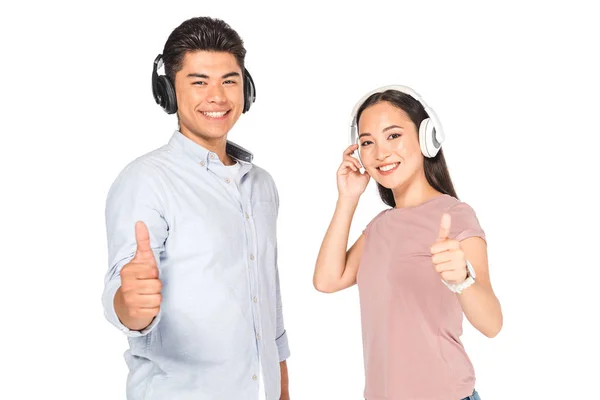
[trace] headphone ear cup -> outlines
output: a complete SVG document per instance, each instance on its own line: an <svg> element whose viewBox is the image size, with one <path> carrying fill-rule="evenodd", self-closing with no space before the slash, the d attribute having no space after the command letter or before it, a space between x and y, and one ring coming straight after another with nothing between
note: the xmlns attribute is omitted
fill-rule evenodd
<svg viewBox="0 0 600 400"><path fill-rule="evenodd" d="M177 110L177 103L175 91L173 86L171 82L167 76L162 75L158 77L157 84L160 97L160 104L163 109L169 114L174 114Z"/></svg>
<svg viewBox="0 0 600 400"><path fill-rule="evenodd" d="M433 121L429 118L425 118L421 123L419 129L419 140L420 146L422 153L425 157L430 158L435 157L441 146L436 146L435 133L435 129Z"/></svg>
<svg viewBox="0 0 600 400"><path fill-rule="evenodd" d="M244 100L243 113L246 113L250 109L251 105L255 102L256 96L256 91L252 77L246 69L244 69L244 79L243 83L244 87Z"/></svg>
<svg viewBox="0 0 600 400"><path fill-rule="evenodd" d="M358 137L357 136L355 144L359 145L358 146L356 153L358 157L358 159L363 169L364 169L364 163L362 161L360 154L360 141Z"/></svg>

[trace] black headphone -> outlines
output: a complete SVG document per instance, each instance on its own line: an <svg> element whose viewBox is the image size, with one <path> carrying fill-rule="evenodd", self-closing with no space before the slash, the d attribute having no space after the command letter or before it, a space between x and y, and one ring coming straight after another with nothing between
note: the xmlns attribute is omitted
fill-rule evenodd
<svg viewBox="0 0 600 400"><path fill-rule="evenodd" d="M162 54L159 54L154 61L152 76L152 90L155 101L169 114L174 114L177 110L177 101L174 86L170 79L165 75L158 75L157 70L163 65ZM243 74L244 102L243 113L247 112L255 101L256 97L256 91L253 79L245 67L244 69Z"/></svg>

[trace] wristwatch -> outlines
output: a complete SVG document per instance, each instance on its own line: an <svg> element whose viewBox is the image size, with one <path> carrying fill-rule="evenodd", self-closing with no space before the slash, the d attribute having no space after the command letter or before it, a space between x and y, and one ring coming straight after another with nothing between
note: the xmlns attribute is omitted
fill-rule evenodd
<svg viewBox="0 0 600 400"><path fill-rule="evenodd" d="M464 290L470 286L475 282L476 273L470 262L466 259L467 274L467 278L463 282L456 284L446 282L442 278L442 282L452 291L459 294Z"/></svg>

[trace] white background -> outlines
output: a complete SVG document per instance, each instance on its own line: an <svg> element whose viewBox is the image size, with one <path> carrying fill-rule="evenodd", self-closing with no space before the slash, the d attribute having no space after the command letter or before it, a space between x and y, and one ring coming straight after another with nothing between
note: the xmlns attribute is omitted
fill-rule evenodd
<svg viewBox="0 0 600 400"><path fill-rule="evenodd" d="M288 359L292 400L361 399L364 385L359 305L356 287L330 296L316 292L311 281L318 248L332 215L337 194L335 173L347 144L349 115L355 102L368 90L393 83L411 86L437 111L447 134L445 153L459 197L473 206L488 237L492 283L504 309L504 329L495 339L487 339L465 322L464 343L477 371L477 387L483 400L599 398L598 289L600 263L598 257L598 164L593 161L598 151L599 36L597 12L583 2L483 2L367 1L334 6L327 2L265 3L220 1L91 3L3 2L0 13L2 86L0 129L1 197L1 352L0 399L124 399L127 370L122 355L128 346L125 337L104 319L100 300L107 263L104 211L105 194L116 175L130 160L167 142L177 122L155 104L151 94L151 67L171 31L186 18L202 15L221 17L242 35L248 51L246 63L257 85L257 101L228 137L254 152L256 163L271 172L279 188L281 203L279 228L281 280L286 325L293 355ZM372 181L357 210L350 240L383 208Z"/></svg>

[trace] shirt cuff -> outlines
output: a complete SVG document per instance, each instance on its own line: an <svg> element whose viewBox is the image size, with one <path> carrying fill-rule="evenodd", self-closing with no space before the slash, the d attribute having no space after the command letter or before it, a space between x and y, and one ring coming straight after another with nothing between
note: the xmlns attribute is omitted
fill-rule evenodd
<svg viewBox="0 0 600 400"><path fill-rule="evenodd" d="M114 297L121 284L120 277L107 283L105 289L103 296L103 304L105 317L110 323L116 327L128 337L136 337L145 336L153 330L160 320L162 309L162 307L149 326L140 331L132 330L122 324L118 317L114 308Z"/></svg>
<svg viewBox="0 0 600 400"><path fill-rule="evenodd" d="M284 332L281 336L276 339L276 343L278 348L279 356L279 362L282 362L289 358L290 354L290 350L289 348L287 334L285 330Z"/></svg>

